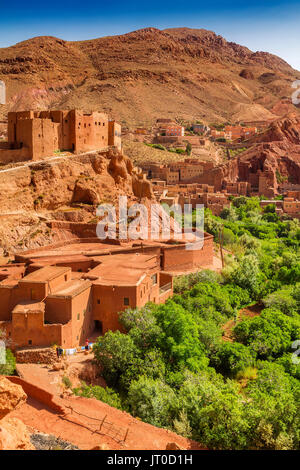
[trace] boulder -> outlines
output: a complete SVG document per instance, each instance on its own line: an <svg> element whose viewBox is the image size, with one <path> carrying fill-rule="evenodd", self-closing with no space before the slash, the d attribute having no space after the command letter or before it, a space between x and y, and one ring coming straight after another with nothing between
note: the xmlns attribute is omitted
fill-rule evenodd
<svg viewBox="0 0 300 470"><path fill-rule="evenodd" d="M108 446L105 444L99 444L101 445L97 445L90 449L91 450L99 451L102 450L107 451L105 450L110 450Z"/></svg>
<svg viewBox="0 0 300 470"><path fill-rule="evenodd" d="M94 181L89 179L81 179L76 182L73 194L72 202L75 203L82 203L87 204L96 205L100 203L100 199L98 194L96 190L95 189L96 186Z"/></svg>
<svg viewBox="0 0 300 470"><path fill-rule="evenodd" d="M185 449L180 446L175 442L168 442L166 446L166 450L183 450Z"/></svg>
<svg viewBox="0 0 300 470"><path fill-rule="evenodd" d="M22 421L16 418L7 417L0 421L0 450L33 450L35 449L30 440L30 435L26 427Z"/></svg>
<svg viewBox="0 0 300 470"><path fill-rule="evenodd" d="M3 376L0 376L0 421L9 413L15 409L19 407L26 402L27 396L23 390L22 387L11 382Z"/></svg>

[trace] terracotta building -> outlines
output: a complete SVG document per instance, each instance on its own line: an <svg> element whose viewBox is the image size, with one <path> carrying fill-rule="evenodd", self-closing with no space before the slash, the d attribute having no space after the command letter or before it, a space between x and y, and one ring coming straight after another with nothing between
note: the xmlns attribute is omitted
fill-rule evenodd
<svg viewBox="0 0 300 470"><path fill-rule="evenodd" d="M213 262L213 237L205 232L203 245L194 250L186 250L187 240L151 241L125 241L115 240L101 241L96 238L70 240L20 253L15 256L15 263L1 267L2 280L0 284L0 329L5 331L15 349L26 346L48 346L52 344L58 344L65 348L79 347L95 330L100 334L110 330L114 331L121 328L118 319L118 313L128 308L142 307L149 301L159 304L166 301L173 293L172 276L179 272L187 272L203 267L209 267ZM83 231L86 224L61 223L66 227L74 225L73 237L76 230Z"/></svg>
<svg viewBox="0 0 300 470"><path fill-rule="evenodd" d="M51 156L57 151L63 151L82 152L106 148L110 146L114 146L121 150L121 126L114 121L110 121L107 115L103 113L93 112L88 114L78 110L63 111L61 110L56 111L35 111L13 112L8 113L8 141L0 144L0 161L4 163L28 160L36 160Z"/></svg>
<svg viewBox="0 0 300 470"><path fill-rule="evenodd" d="M46 266L31 272L21 279L10 279L0 283L0 298L2 306L0 314L0 328L6 331L15 348L31 345L36 346L48 346L52 344L58 344L66 348L78 347L96 328L100 333L121 328L118 319L118 312L130 308L142 307L148 301L159 303L163 302L173 293L172 286L172 276L160 272L159 258L154 254L145 254L135 253L104 257L99 265L86 274L79 278L75 276L70 267Z"/></svg>

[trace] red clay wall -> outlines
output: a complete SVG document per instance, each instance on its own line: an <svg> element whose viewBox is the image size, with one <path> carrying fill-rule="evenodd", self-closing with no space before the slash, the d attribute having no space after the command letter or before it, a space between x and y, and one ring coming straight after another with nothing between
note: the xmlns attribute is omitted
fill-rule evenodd
<svg viewBox="0 0 300 470"><path fill-rule="evenodd" d="M93 319L102 322L103 330L103 334L109 330L115 331L116 330L122 330L121 326L118 321L118 312L124 311L127 308L135 308L137 305L136 286L113 287L107 286L102 286L94 284L93 287ZM129 298L129 306L124 306L124 299L125 297ZM99 299L100 304L97 303Z"/></svg>
<svg viewBox="0 0 300 470"><path fill-rule="evenodd" d="M195 267L208 266L213 263L213 237L207 237L204 241L204 245L202 249L198 250L187 250L184 245L175 246L171 246L163 249L163 265L162 267L164 271L178 271L192 269Z"/></svg>

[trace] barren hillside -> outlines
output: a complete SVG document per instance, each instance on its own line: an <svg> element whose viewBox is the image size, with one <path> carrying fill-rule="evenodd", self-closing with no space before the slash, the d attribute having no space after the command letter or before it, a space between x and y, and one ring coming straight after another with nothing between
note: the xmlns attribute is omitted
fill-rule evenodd
<svg viewBox="0 0 300 470"><path fill-rule="evenodd" d="M204 120L208 122L231 120L233 115L242 120L263 119L268 116L284 114L290 110L291 83L300 77L300 73L294 70L282 59L264 52L253 52L245 47L230 42L210 31L181 28L162 31L154 28L148 28L123 35L78 42L68 42L52 37L37 37L0 50L0 78L7 84L8 96L8 105L2 109L2 115L9 110L20 110L28 108L66 108L103 109L126 125L150 125L158 117L163 116L186 120Z"/></svg>

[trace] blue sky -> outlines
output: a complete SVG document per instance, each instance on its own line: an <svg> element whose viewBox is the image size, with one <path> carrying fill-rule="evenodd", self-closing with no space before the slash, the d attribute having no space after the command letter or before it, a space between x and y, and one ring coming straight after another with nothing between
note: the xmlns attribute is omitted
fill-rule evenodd
<svg viewBox="0 0 300 470"><path fill-rule="evenodd" d="M3 0L0 0L0 47L5 47L35 36L48 35L59 37L66 40L80 40L125 33L134 30L150 26L156 27L160 29L184 26L194 28L203 28L212 30L230 40L246 46L253 50L263 50L279 55L300 71L300 29L299 25L300 1L281 1L271 0L244 2L217 0L213 2L199 0L195 2L190 2L175 0L149 0L145 3L132 0L117 0L110 2L99 0L69 0L65 1L53 0L49 3L39 0L31 0L27 2L15 0L12 7L7 0L3 6Z"/></svg>

